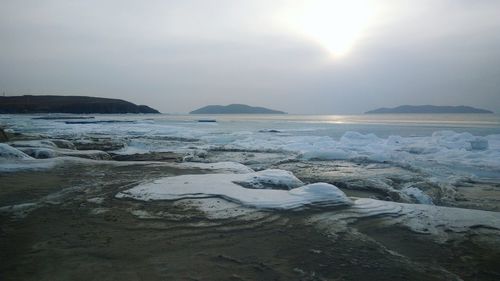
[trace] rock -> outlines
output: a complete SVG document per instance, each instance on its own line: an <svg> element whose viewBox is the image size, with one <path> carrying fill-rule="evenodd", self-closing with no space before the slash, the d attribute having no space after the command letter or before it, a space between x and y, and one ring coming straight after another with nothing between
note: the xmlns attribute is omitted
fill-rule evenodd
<svg viewBox="0 0 500 281"><path fill-rule="evenodd" d="M18 141L14 141L10 143L11 146L19 148L29 148L27 147L34 148L57 148L56 144L49 140L20 140Z"/></svg>
<svg viewBox="0 0 500 281"><path fill-rule="evenodd" d="M111 160L111 156L107 153L103 151L95 150L90 150L82 151L67 149L52 148L40 147L19 147L19 150L32 157L38 159L43 159L59 157L64 156L68 156L88 159L99 160Z"/></svg>
<svg viewBox="0 0 500 281"><path fill-rule="evenodd" d="M75 150L76 148L74 144L70 141L61 139L52 139L54 140L50 140L59 148L61 148Z"/></svg>
<svg viewBox="0 0 500 281"><path fill-rule="evenodd" d="M9 139L6 133L5 133L3 128L0 128L0 142L7 142Z"/></svg>
<svg viewBox="0 0 500 281"><path fill-rule="evenodd" d="M73 142L74 146L79 150L93 150L108 151L112 151L121 149L125 147L125 143L116 141L111 139L84 139L82 140L77 140Z"/></svg>
<svg viewBox="0 0 500 281"><path fill-rule="evenodd" d="M118 161L156 161L177 162L181 162L183 158L184 155L172 152L150 152L152 153L136 154L127 154L129 155L114 154L112 155L112 159Z"/></svg>
<svg viewBox="0 0 500 281"><path fill-rule="evenodd" d="M40 147L36 148L30 147L19 147L19 150L32 157L38 159L43 159L54 158L61 155L54 150L49 148Z"/></svg>
<svg viewBox="0 0 500 281"><path fill-rule="evenodd" d="M97 160L110 160L112 159L110 155L104 151L96 150L79 151L75 150L75 151L70 150L64 153L65 156L70 156L82 158Z"/></svg>

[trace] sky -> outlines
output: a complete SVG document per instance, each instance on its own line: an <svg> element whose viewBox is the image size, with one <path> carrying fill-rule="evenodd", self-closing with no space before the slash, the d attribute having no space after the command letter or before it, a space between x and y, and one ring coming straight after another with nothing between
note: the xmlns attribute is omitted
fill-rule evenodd
<svg viewBox="0 0 500 281"><path fill-rule="evenodd" d="M165 113L184 113L206 105L238 103L267 107L297 114L356 114L380 107L391 107L404 104L467 105L498 111L500 102L500 0L351 0L347 1L327 0L184 0L180 1L84 0L0 0L0 91L10 95L35 94L84 95L125 99L138 104L146 104Z"/></svg>

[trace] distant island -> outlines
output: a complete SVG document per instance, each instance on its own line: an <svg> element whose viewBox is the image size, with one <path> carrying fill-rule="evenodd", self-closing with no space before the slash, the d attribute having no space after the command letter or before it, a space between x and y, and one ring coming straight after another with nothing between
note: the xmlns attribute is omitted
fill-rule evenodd
<svg viewBox="0 0 500 281"><path fill-rule="evenodd" d="M262 107L255 107L242 104L231 104L226 106L216 105L212 105L206 106L190 112L190 114L286 114L285 112L276 110L269 109Z"/></svg>
<svg viewBox="0 0 500 281"><path fill-rule="evenodd" d="M476 108L468 106L442 106L424 105L416 106L408 105L404 105L393 108L381 108L365 112L365 114L411 114L429 113L433 114L446 113L493 113L492 111L481 109Z"/></svg>
<svg viewBox="0 0 500 281"><path fill-rule="evenodd" d="M84 96L70 96L48 95L24 95L22 96L16 96L0 97L0 114L35 113L63 113L86 114L111 114L134 113L161 113L155 109L144 105L138 105L124 100Z"/></svg>

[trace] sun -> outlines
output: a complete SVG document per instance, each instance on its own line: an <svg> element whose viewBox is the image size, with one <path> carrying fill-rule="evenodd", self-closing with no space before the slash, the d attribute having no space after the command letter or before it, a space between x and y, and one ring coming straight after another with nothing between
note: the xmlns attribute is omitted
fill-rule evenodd
<svg viewBox="0 0 500 281"><path fill-rule="evenodd" d="M286 23L293 33L297 33L301 36L318 44L335 57L340 57L349 53L353 48L357 41L363 37L364 33L373 21L377 12L372 2L365 0L319 0L315 1L304 1L288 11L285 17Z"/></svg>

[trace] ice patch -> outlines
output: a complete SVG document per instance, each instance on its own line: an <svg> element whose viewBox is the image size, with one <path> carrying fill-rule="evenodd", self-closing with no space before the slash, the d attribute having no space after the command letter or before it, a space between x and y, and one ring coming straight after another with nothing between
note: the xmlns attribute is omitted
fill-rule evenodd
<svg viewBox="0 0 500 281"><path fill-rule="evenodd" d="M143 219L156 219L161 218L161 216L155 215L148 212L144 210L130 210L130 213L138 218Z"/></svg>
<svg viewBox="0 0 500 281"><path fill-rule="evenodd" d="M364 215L377 216L385 215L393 218L386 223L397 224L402 224L419 233L424 233L442 236L446 235L446 231L459 232L463 232L475 227L483 227L495 229L500 229L500 213L495 212L456 208L433 206L418 204L408 204L382 201L370 199L356 199L354 206L357 211Z"/></svg>
<svg viewBox="0 0 500 281"><path fill-rule="evenodd" d="M96 204L102 204L104 202L105 198L103 197L93 197L95 198L91 198L87 199L87 203L88 202Z"/></svg>
<svg viewBox="0 0 500 281"><path fill-rule="evenodd" d="M377 217L380 221L381 225L398 225L403 226L416 233L432 235L438 242L446 242L452 233L465 235L480 228L489 229L500 230L500 213L496 212L435 206L434 205L410 204L383 201L365 198L354 199L354 203L350 208L335 212L328 212L315 215L309 220L321 228L327 228L333 235L344 228L346 224L352 223L353 221L369 217Z"/></svg>
<svg viewBox="0 0 500 281"><path fill-rule="evenodd" d="M279 143L268 141L255 145L256 139L245 145L251 147L265 146L292 151L300 153L300 158L307 160L345 160L383 162L395 163L402 166L414 168L445 181L450 176L457 176L464 175L497 178L500 173L500 136L493 135L485 137L474 136L468 133L457 133L450 131L439 131L428 137L409 137L391 136L385 139L369 134L365 135L354 132L346 132L338 141L330 137L302 136L297 136L290 138L283 137ZM238 141L239 146L244 146L244 142Z"/></svg>
<svg viewBox="0 0 500 281"><path fill-rule="evenodd" d="M244 187L256 189L281 189L288 190L299 187L304 185L304 183L294 176L291 172L283 170L273 169L269 169L250 174L242 181L234 182Z"/></svg>
<svg viewBox="0 0 500 281"><path fill-rule="evenodd" d="M108 212L111 210L108 208L94 208L90 210L90 214L93 215L100 215Z"/></svg>
<svg viewBox="0 0 500 281"><path fill-rule="evenodd" d="M402 193L412 198L418 203L422 204L433 205L433 202L431 197L418 188L414 187L406 187L401 190Z"/></svg>
<svg viewBox="0 0 500 281"><path fill-rule="evenodd" d="M23 152L7 144L1 143L0 144L0 159L23 159L27 160L34 159Z"/></svg>
<svg viewBox="0 0 500 281"><path fill-rule="evenodd" d="M262 173L236 174L221 174L187 175L163 178L150 183L143 184L117 194L116 198L130 198L143 201L156 200L174 200L194 198L201 198L220 197L232 202L251 207L267 209L298 209L308 206L332 206L349 205L351 202L344 193L334 186L326 183L318 183L303 186L289 190L253 189L241 187L241 183L252 185L257 181L264 182L272 178L274 182L285 183L296 182L296 178L291 174L275 170L267 170Z"/></svg>

